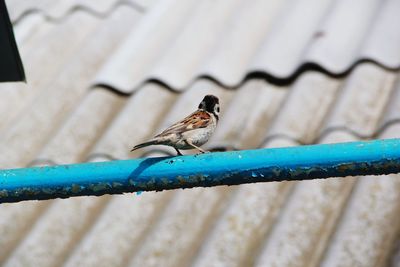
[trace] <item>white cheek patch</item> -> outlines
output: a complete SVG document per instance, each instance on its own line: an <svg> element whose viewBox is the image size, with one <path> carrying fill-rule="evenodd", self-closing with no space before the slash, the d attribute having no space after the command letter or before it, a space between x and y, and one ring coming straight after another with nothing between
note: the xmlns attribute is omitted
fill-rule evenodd
<svg viewBox="0 0 400 267"><path fill-rule="evenodd" d="M220 110L219 105L217 104L214 109L214 112L217 114L219 114Z"/></svg>

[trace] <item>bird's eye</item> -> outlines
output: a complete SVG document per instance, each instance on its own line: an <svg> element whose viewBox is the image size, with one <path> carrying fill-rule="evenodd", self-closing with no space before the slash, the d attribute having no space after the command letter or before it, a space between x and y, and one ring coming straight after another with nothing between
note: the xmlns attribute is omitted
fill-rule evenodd
<svg viewBox="0 0 400 267"><path fill-rule="evenodd" d="M217 107L217 112L220 112L220 107Z"/></svg>

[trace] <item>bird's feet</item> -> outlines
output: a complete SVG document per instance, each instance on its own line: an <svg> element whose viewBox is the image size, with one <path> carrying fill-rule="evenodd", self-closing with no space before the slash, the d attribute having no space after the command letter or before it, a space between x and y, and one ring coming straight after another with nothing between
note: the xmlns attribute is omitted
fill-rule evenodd
<svg viewBox="0 0 400 267"><path fill-rule="evenodd" d="M177 156L182 156L183 155L176 147L175 149L177 153Z"/></svg>
<svg viewBox="0 0 400 267"><path fill-rule="evenodd" d="M202 150L198 149L198 153L196 154L206 154L211 152L206 150L200 149Z"/></svg>

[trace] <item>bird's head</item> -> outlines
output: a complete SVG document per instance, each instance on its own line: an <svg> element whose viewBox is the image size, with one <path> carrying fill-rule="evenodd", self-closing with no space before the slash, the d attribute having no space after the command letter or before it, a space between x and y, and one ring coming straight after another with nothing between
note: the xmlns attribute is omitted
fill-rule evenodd
<svg viewBox="0 0 400 267"><path fill-rule="evenodd" d="M219 99L216 96L212 95L206 95L202 101L199 105L199 109L204 110L208 112L213 113L217 118L218 120L218 116L220 111Z"/></svg>

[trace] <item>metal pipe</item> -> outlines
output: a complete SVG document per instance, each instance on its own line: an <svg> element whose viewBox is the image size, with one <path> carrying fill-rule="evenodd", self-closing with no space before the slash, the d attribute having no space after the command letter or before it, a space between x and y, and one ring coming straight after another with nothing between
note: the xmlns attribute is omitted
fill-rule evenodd
<svg viewBox="0 0 400 267"><path fill-rule="evenodd" d="M113 194L126 192L157 191L179 188L206 187L220 185L234 185L247 183L295 180L362 175L378 175L400 172L400 139L387 139L362 142L317 145L280 148L211 153L197 155L136 159L66 165L0 170L0 203L40 199L67 198L73 196Z"/></svg>

